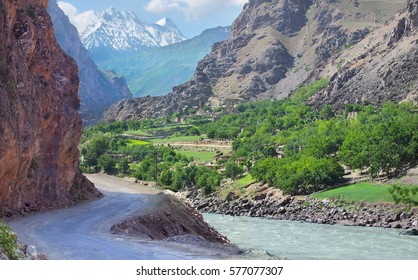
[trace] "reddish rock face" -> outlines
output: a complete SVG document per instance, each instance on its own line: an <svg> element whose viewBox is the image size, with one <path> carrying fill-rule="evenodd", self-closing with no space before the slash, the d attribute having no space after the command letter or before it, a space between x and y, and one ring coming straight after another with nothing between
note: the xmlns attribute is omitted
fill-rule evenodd
<svg viewBox="0 0 418 280"><path fill-rule="evenodd" d="M81 121L76 111L79 106L78 91L78 77L76 64L59 47L54 36L52 24L46 11L48 0L0 0L0 202L1 214L9 214L19 211L31 211L71 204L75 201L99 196L99 192L94 187L79 171L79 156L78 145L81 133Z"/></svg>

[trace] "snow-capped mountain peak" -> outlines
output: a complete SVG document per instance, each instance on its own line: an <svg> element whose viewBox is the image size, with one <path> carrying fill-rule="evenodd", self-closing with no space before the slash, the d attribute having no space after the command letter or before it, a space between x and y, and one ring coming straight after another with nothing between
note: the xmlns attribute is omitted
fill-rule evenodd
<svg viewBox="0 0 418 280"><path fill-rule="evenodd" d="M174 22L169 18L165 17L161 19L154 23L157 25L162 26L160 27L171 26L175 26Z"/></svg>
<svg viewBox="0 0 418 280"><path fill-rule="evenodd" d="M112 7L105 10L93 12L95 20L90 23L87 27L79 31L80 38L84 46L90 51L94 51L98 49L114 51L135 51L151 47L157 47L164 46L180 42L186 40L185 36L181 32L173 22L169 18L164 18L153 24L149 24L142 21L131 11L120 11Z"/></svg>
<svg viewBox="0 0 418 280"><path fill-rule="evenodd" d="M162 27L166 26L168 18L166 17L163 18L156 22L154 23Z"/></svg>

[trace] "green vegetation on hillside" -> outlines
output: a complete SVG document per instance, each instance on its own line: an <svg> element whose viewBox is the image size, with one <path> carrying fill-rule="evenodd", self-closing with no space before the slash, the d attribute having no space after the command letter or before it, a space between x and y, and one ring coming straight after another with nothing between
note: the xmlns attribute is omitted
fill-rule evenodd
<svg viewBox="0 0 418 280"><path fill-rule="evenodd" d="M255 182L254 178L252 177L250 173L247 174L247 175L235 181L236 186L238 187L242 187L247 186Z"/></svg>
<svg viewBox="0 0 418 280"><path fill-rule="evenodd" d="M80 146L82 170L87 173L92 173L103 171L109 174L131 176L146 181L157 181L161 186L175 190L191 185L196 185L208 193L212 191L219 185L223 176L218 172L198 163L208 162L212 160L216 153L211 152L188 150L177 150L169 144L174 142L191 143L201 140L202 136L174 136L180 133L187 133L192 125L178 125L164 124L156 120L144 120L146 121L117 122L106 124L101 123L88 129L84 130ZM127 133L135 137L144 136L150 141L126 138ZM149 135L167 133L167 138L153 138Z"/></svg>
<svg viewBox="0 0 418 280"><path fill-rule="evenodd" d="M346 105L345 110L336 112L329 106L325 106L319 111L305 105L304 101L314 93L327 85L328 80L324 79L297 90L294 98L280 101L264 101L239 105L237 114L226 116L215 122L205 125L201 130L207 133L209 138L234 138L234 155L238 157L244 156L254 161L249 171L257 181L264 181L290 194L306 194L318 191L343 181L344 170L343 165L366 172L373 178L383 175L390 176L398 174L409 165L418 160L418 123L417 106L407 103L400 104L386 103L380 108L369 106Z"/></svg>
<svg viewBox="0 0 418 280"><path fill-rule="evenodd" d="M295 92L294 97L281 100L268 100L238 105L236 113L224 116L214 122L207 123L207 118L202 124L197 126L188 122L181 124L172 124L172 119L180 116L174 116L159 120L134 121L123 123L101 124L85 131L81 147L83 170L93 172L101 169L112 170L125 170L119 172L147 180L158 177L160 184L175 190L188 186L199 186L209 192L219 185L222 178L237 178L245 172L249 172L252 180L266 182L288 194L308 194L320 191L344 181L344 167L360 170L374 178L381 176L396 176L408 167L418 161L418 106L408 103L396 104L388 102L379 107L372 106L346 105L344 110L335 111L331 106L324 106L320 111L304 104L316 92L326 87L329 79L322 79L316 82L306 85ZM232 154L226 156L221 154L216 156L212 166L196 166L193 160L208 161L214 157L211 153L198 154L199 150L183 151L175 150L169 143L181 142L186 146L193 141L198 146L199 141L206 137L210 139L227 139L234 140ZM163 135L146 141L134 140L127 140L120 136L127 131L137 131L149 135ZM160 154L156 169L153 153ZM125 168L121 168L120 158L123 158ZM167 147L152 146L164 143ZM126 168L127 164L137 168ZM385 189L386 194L390 197L389 191ZM106 155L105 159L97 160ZM400 198L403 193L398 191Z"/></svg>

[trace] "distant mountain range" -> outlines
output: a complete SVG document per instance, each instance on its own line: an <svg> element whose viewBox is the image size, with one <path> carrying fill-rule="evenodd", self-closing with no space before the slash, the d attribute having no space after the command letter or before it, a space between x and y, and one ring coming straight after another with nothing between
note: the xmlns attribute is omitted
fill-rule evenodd
<svg viewBox="0 0 418 280"><path fill-rule="evenodd" d="M198 63L204 56L210 52L212 46L216 43L228 39L230 35L231 27L216 27L216 28L205 30L199 35L191 39L178 43L158 48L151 48L137 52L131 55L121 54L115 54L112 56L94 58L99 67L103 69L109 69L125 77L129 87L134 96L160 96L171 92L173 87L185 82L192 77Z"/></svg>
<svg viewBox="0 0 418 280"><path fill-rule="evenodd" d="M192 77L198 63L205 55L209 53L213 44L229 39L231 27L218 27L206 30L188 41L172 20L166 17L152 24L141 21L132 11L119 11L114 8L109 8L103 11L95 11L90 24L86 27L81 27L78 31L81 42L88 51L91 57L101 69L108 69L126 79L130 90L135 97L146 96L160 96L171 92L173 87L185 82Z"/></svg>
<svg viewBox="0 0 418 280"><path fill-rule="evenodd" d="M119 11L114 8L110 8L103 11L99 11L95 12L95 16L93 21L88 27L83 30L79 30L79 33L81 41L88 51L96 58L104 57L115 52L133 52L143 50L148 48L165 46L184 41L186 38L173 22L168 18L164 18L154 23L150 24L142 21L131 11Z"/></svg>

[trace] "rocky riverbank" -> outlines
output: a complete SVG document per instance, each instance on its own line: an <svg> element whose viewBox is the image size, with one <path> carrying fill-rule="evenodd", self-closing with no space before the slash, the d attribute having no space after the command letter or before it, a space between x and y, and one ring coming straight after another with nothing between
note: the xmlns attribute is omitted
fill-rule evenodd
<svg viewBox="0 0 418 280"><path fill-rule="evenodd" d="M258 217L282 220L292 220L323 224L337 224L349 226L359 226L374 227L393 228L409 230L418 229L418 208L409 209L405 206L386 203L349 203L337 200L319 200L308 197L294 197L281 195L277 190L265 187L261 187L259 191L250 196L239 196L232 192L228 193L225 197L220 197L218 193L207 196L198 191L190 191L180 194L181 197L195 206L197 210L206 213L240 216Z"/></svg>
<svg viewBox="0 0 418 280"><path fill-rule="evenodd" d="M0 245L0 261L5 260L15 259L22 260L47 260L48 258L46 254L41 253L37 252L37 250L35 246L31 245L28 246L26 245L18 243L18 248L15 249L13 257L8 256L3 248ZM16 234L12 233L15 238L17 238Z"/></svg>

